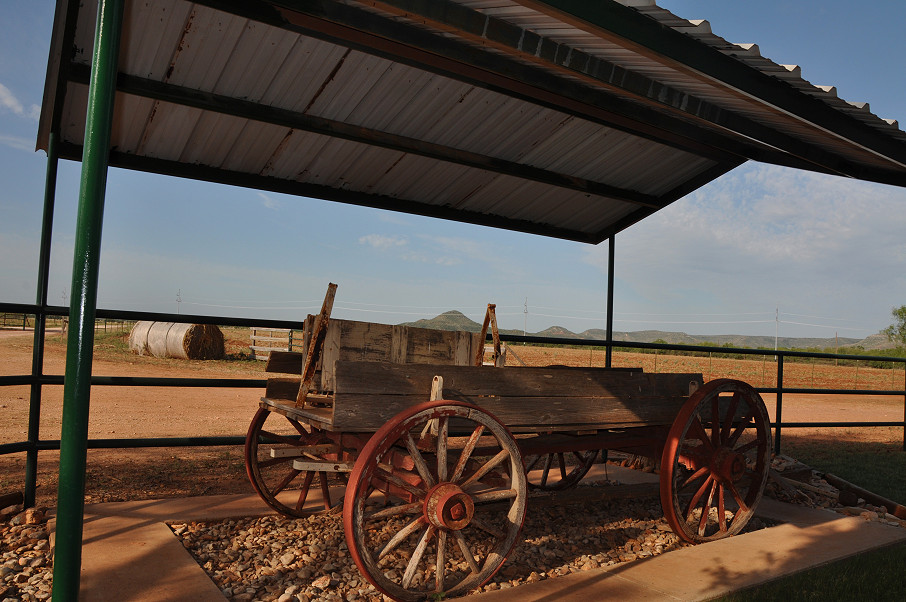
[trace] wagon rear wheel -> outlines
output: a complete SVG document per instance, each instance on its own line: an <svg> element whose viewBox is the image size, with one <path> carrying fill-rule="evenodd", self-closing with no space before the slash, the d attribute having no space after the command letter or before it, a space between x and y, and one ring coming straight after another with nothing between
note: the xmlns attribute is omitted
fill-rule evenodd
<svg viewBox="0 0 906 602"><path fill-rule="evenodd" d="M496 418L474 406L458 402L440 401L417 405L402 412L376 432L362 450L351 473L344 504L344 526L350 554L366 578L383 593L399 601L459 596L489 580L503 563L516 542L524 520L527 491L522 461L514 438Z"/></svg>
<svg viewBox="0 0 906 602"><path fill-rule="evenodd" d="M736 380L720 379L709 382L691 396L678 415L669 432L662 458L660 494L665 516L675 532L685 541L694 542L710 541L739 533L751 517L763 493L770 464L771 434L767 411L759 394L751 386Z"/></svg>
<svg viewBox="0 0 906 602"><path fill-rule="evenodd" d="M528 487L543 491L560 491L576 486L592 467L597 459L599 450L587 450L582 451L562 453L564 452L535 455L528 455L523 458L527 475Z"/></svg>
<svg viewBox="0 0 906 602"><path fill-rule="evenodd" d="M245 443L245 457L247 473L254 489L268 506L286 516L301 517L328 510L342 501L342 493L330 491L329 472L300 470L294 468L294 461L302 459L337 459L337 448L318 429L266 408L260 408L252 419Z"/></svg>

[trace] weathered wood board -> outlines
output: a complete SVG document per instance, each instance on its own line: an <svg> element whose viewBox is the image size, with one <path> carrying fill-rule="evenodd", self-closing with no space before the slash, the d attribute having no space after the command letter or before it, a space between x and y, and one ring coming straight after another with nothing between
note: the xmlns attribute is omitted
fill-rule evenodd
<svg viewBox="0 0 906 602"><path fill-rule="evenodd" d="M389 362L398 364L415 363L442 365L470 365L475 351L484 346L478 334L461 331L448 331L345 320L331 319L328 326L321 358L321 371L318 391L335 391L335 376L334 367L337 361ZM267 364L266 371L293 374L301 374L305 354L293 352L273 352Z"/></svg>
<svg viewBox="0 0 906 602"><path fill-rule="evenodd" d="M534 368L516 367L502 368L340 361L335 365L336 375L332 429L339 431L371 431L377 429L404 408L428 400L434 375L441 375L444 380L443 398L469 402L486 409L513 430L628 427L671 423L687 397L703 383L702 374L650 374L594 368Z"/></svg>

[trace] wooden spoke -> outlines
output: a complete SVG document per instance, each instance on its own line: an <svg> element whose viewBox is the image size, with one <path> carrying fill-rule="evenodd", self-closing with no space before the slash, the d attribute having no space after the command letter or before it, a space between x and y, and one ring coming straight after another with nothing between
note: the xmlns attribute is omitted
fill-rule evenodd
<svg viewBox="0 0 906 602"><path fill-rule="evenodd" d="M350 555L363 574L381 593L396 600L423 600L438 594L451 598L465 594L487 580L500 566L517 541L525 513L527 489L519 450L514 439L500 422L474 405L440 400L408 408L382 426L361 450L350 476L343 506L344 527ZM384 508L366 507L369 488L376 485L394 505ZM435 436L429 453L423 441L412 437L421 431ZM470 437L449 437L454 418L457 429L463 424ZM458 547L470 569L463 572L461 562L448 562ZM396 564L405 559L404 571L388 571L385 558Z"/></svg>
<svg viewBox="0 0 906 602"><path fill-rule="evenodd" d="M436 531L436 527L430 524L422 536L411 557L404 573L401 586L405 589L409 588L416 571L427 546L429 541Z"/></svg>
<svg viewBox="0 0 906 602"><path fill-rule="evenodd" d="M717 488L717 481L712 481L710 490L707 501L701 510L701 516L699 521L698 532L701 537L705 534L705 529L710 518L710 511L712 507L714 495Z"/></svg>
<svg viewBox="0 0 906 602"><path fill-rule="evenodd" d="M720 531L724 533L727 531L726 520L726 512L724 494L725 496L725 489L723 485L720 485L718 489L718 519Z"/></svg>
<svg viewBox="0 0 906 602"><path fill-rule="evenodd" d="M267 443L282 443L298 447L298 446L302 445L298 437L278 435L278 434L266 431L260 431L259 437L265 439Z"/></svg>
<svg viewBox="0 0 906 602"><path fill-rule="evenodd" d="M453 482L458 482L462 475L469 458L474 450L485 429L484 425L479 424L474 430L461 453L450 479Z"/></svg>
<svg viewBox="0 0 906 602"><path fill-rule="evenodd" d="M709 473L709 468L707 467L700 468L687 478L679 487L685 487Z"/></svg>
<svg viewBox="0 0 906 602"><path fill-rule="evenodd" d="M688 506L686 513L686 521L692 520L693 514L698 502L704 494L706 489L712 484L713 476L709 474L707 478L693 496Z"/></svg>
<svg viewBox="0 0 906 602"><path fill-rule="evenodd" d="M542 469L541 484L542 488L546 485L553 458L553 454L548 454L545 459L544 465Z"/></svg>
<svg viewBox="0 0 906 602"><path fill-rule="evenodd" d="M309 471L305 473L304 481L295 505L295 510L301 512L304 507L313 478L314 473Z"/></svg>
<svg viewBox="0 0 906 602"><path fill-rule="evenodd" d="M748 511L749 509L736 487L732 484L729 484L728 487L736 502L739 506L741 511Z"/></svg>
<svg viewBox="0 0 906 602"><path fill-rule="evenodd" d="M525 469L527 473L534 469L543 456L540 455L536 455L532 456L528 456L526 462L526 467Z"/></svg>
<svg viewBox="0 0 906 602"><path fill-rule="evenodd" d="M376 558L381 558L388 554L425 524L422 517L418 517L407 525L393 536L380 551L375 554Z"/></svg>
<svg viewBox="0 0 906 602"><path fill-rule="evenodd" d="M755 439L739 447L734 450L735 452L740 454L744 454L749 451L758 447L759 441Z"/></svg>
<svg viewBox="0 0 906 602"><path fill-rule="evenodd" d="M696 440L700 441L708 451L714 450L709 437L698 416L693 416L689 425L687 436L691 437Z"/></svg>
<svg viewBox="0 0 906 602"><path fill-rule="evenodd" d="M308 458L313 460L336 459L344 453L341 446L324 433L265 407L261 407L254 416L246 436L245 449L246 470L252 486L266 504L278 512L287 516L300 517L328 510L332 504L327 473L320 477L321 504L316 504L314 499L304 508L309 496L312 473L293 468L293 461L300 458ZM305 472L305 479L297 477Z"/></svg>
<svg viewBox="0 0 906 602"><path fill-rule="evenodd" d="M510 451L506 449L503 449L481 467L472 475L461 484L461 488L465 489L469 486L477 482L493 469L510 456Z"/></svg>
<svg viewBox="0 0 906 602"><path fill-rule="evenodd" d="M309 432L299 421L295 419L290 417L286 417L287 421L294 427L299 434L303 436L308 436Z"/></svg>
<svg viewBox="0 0 906 602"><path fill-rule="evenodd" d="M484 503L491 503L498 502L503 500L516 498L519 494L518 490L510 489L501 490L479 493L472 496L473 501L476 505Z"/></svg>
<svg viewBox="0 0 906 602"><path fill-rule="evenodd" d="M560 452L534 456L530 456L526 462L526 471L530 488L546 491L556 491L568 489L578 484L592 467L600 451L595 449L578 452L569 452L571 465L567 463L567 454ZM544 463L539 475L533 472L543 457ZM554 461L555 457L557 470L551 471Z"/></svg>
<svg viewBox="0 0 906 602"><path fill-rule="evenodd" d="M712 398L711 407L711 442L713 447L717 448L720 444L721 423L720 416L720 396L717 395Z"/></svg>
<svg viewBox="0 0 906 602"><path fill-rule="evenodd" d="M454 531L454 536L464 558L469 566L472 573L477 575L480 571L480 568L476 562L475 558L468 545L461 531Z"/></svg>
<svg viewBox="0 0 906 602"><path fill-rule="evenodd" d="M420 498L424 498L426 491L407 482L398 476L379 466L375 469L376 476L380 479L397 486Z"/></svg>
<svg viewBox="0 0 906 602"><path fill-rule="evenodd" d="M727 442L729 438L730 430L732 428L732 424L738 408L740 397L738 393L734 393L733 395L731 404L726 414L721 432L720 442Z"/></svg>
<svg viewBox="0 0 906 602"><path fill-rule="evenodd" d="M369 521L410 514L421 513L424 503L420 501L412 503L393 506L369 513L363 515L363 520Z"/></svg>
<svg viewBox="0 0 906 602"><path fill-rule="evenodd" d="M567 477L566 469L565 458L563 453L557 454L558 463L561 479L562 480Z"/></svg>
<svg viewBox="0 0 906 602"><path fill-rule="evenodd" d="M329 489L327 473L322 470L319 474L320 483L321 487L322 499L324 500L327 507L332 507L333 505L331 502L331 497Z"/></svg>
<svg viewBox="0 0 906 602"><path fill-rule="evenodd" d="M415 464L416 469L428 488L433 487L435 482L425 461L422 455L418 449L410 433L405 433L405 439L406 447Z"/></svg>
<svg viewBox="0 0 906 602"><path fill-rule="evenodd" d="M447 531L442 529L437 532L437 551L435 575L435 592L444 592L446 559L445 555L446 551Z"/></svg>
<svg viewBox="0 0 906 602"><path fill-rule="evenodd" d="M448 423L447 417L439 417L438 422L437 451L437 466L438 482L443 482L447 480L447 459Z"/></svg>
<svg viewBox="0 0 906 602"><path fill-rule="evenodd" d="M710 541L739 533L750 519L765 487L770 459L770 426L767 411L761 398L753 388L738 380L718 379L705 384L694 393L682 407L669 431L661 460L660 493L666 519L675 532L684 540L690 542ZM744 433L747 439L739 443Z"/></svg>
<svg viewBox="0 0 906 602"><path fill-rule="evenodd" d="M748 429L754 425L750 422L754 416L750 413L745 415L733 433L728 439L726 443L726 447L733 447L743 433Z"/></svg>

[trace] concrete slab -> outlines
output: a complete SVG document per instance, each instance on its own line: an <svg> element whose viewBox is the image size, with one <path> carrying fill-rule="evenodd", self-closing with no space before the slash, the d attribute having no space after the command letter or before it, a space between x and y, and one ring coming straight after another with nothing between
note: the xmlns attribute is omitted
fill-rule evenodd
<svg viewBox="0 0 906 602"><path fill-rule="evenodd" d="M583 572L518 587L520 601L617 599L628 601L659 600L705 600L906 539L906 529L866 521L823 510L814 510L765 499L759 507L760 516L788 522L779 526L715 542L681 549L629 564ZM267 515L271 512L256 495L234 495L87 505L85 509L80 599L87 602L117 600L141 602L211 602L224 600L220 592L164 523ZM637 488L657 481L656 475L607 467L608 476ZM471 597L486 602L513 600L514 593L508 589ZM604 468L596 466L591 477L603 476Z"/></svg>
<svg viewBox="0 0 906 602"><path fill-rule="evenodd" d="M803 527L787 524L697 546L679 549L662 555L623 565L576 573L519 588L519 599L526 602L548 600L569 601L615 599L625 602L656 600L698 601L711 599L870 550L906 540L906 530L900 528L849 517L844 517ZM480 595L475 598L484 602L511 600L513 591L501 590Z"/></svg>

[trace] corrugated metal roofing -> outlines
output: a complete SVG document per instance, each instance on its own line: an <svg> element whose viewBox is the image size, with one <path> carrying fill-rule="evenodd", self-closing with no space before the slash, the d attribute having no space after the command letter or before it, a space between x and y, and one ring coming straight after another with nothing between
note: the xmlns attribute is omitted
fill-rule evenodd
<svg viewBox="0 0 906 602"><path fill-rule="evenodd" d="M802 79L799 70L781 66L713 34L706 22L689 22L647 1L409 0L294 2L287 0L126 0L110 164L434 216L597 243L749 159L754 159L906 186L906 134L891 124ZM62 157L80 158L96 0L59 0L37 147L46 149L50 131L58 132Z"/></svg>

